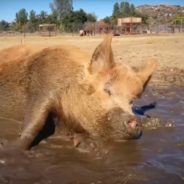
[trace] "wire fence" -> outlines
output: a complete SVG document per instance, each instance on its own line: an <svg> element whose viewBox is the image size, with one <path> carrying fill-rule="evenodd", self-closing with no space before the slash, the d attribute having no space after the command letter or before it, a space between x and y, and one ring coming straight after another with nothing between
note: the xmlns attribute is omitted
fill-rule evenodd
<svg viewBox="0 0 184 184"><path fill-rule="evenodd" d="M121 26L106 25L102 26L94 26L96 25L86 27L76 26L72 26L74 27L70 32L66 31L61 31L58 29L51 31L53 30L47 30L31 32L29 29L27 29L21 32L15 31L0 31L0 36L17 36L22 35L27 36L31 35L40 36L48 36L67 35L79 35L81 30L85 30L86 31L86 35L90 36L98 34L102 34L111 32L112 33L116 36L128 34L150 34L169 33L184 33L184 26L183 24L179 25L163 24L157 24L150 26L142 24L141 25Z"/></svg>

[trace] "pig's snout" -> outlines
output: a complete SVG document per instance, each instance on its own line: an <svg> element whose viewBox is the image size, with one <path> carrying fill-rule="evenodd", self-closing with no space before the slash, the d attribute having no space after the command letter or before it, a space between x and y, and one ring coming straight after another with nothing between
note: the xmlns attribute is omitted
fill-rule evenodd
<svg viewBox="0 0 184 184"><path fill-rule="evenodd" d="M131 118L127 121L125 121L125 122L127 129L127 133L128 135L127 139L136 139L141 137L142 133L142 127L140 119L139 119L135 117L129 117Z"/></svg>
<svg viewBox="0 0 184 184"><path fill-rule="evenodd" d="M120 109L119 108L117 109L112 110L114 111L109 112L108 117L109 121L110 120L109 124L111 124L112 131L111 132L112 137L119 140L122 139L124 140L129 139L135 139L140 138L142 134L142 130L141 121L137 118L134 116L124 112Z"/></svg>
<svg viewBox="0 0 184 184"><path fill-rule="evenodd" d="M137 118L132 118L132 120L131 118L129 122L128 120L128 126L131 128L135 128L140 126L140 123Z"/></svg>

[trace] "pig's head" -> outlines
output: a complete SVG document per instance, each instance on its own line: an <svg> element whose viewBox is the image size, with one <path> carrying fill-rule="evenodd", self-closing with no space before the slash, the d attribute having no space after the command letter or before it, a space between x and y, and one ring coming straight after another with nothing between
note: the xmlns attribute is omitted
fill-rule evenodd
<svg viewBox="0 0 184 184"><path fill-rule="evenodd" d="M90 64L88 69L90 76L90 80L94 90L92 95L98 96L98 103L103 104L103 108L106 109L105 115L101 117L103 123L109 126L111 136L119 139L125 139L136 138L141 135L141 126L139 122L136 118L132 111L132 101L136 98L140 97L143 92L155 69L156 65L156 61L150 61L147 66L143 68L138 71L133 70L131 67L124 64L116 64L114 61L113 52L111 46L112 35L108 35L101 44L97 47L92 56Z"/></svg>

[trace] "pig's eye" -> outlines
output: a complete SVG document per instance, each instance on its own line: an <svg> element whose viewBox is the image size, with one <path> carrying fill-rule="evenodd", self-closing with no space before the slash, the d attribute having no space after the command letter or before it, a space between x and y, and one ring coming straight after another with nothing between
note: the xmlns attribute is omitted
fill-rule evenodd
<svg viewBox="0 0 184 184"><path fill-rule="evenodd" d="M110 82L107 82L104 87L104 91L110 96L112 95L112 86Z"/></svg>
<svg viewBox="0 0 184 184"><path fill-rule="evenodd" d="M104 88L104 90L110 97L112 95L110 89L106 88Z"/></svg>

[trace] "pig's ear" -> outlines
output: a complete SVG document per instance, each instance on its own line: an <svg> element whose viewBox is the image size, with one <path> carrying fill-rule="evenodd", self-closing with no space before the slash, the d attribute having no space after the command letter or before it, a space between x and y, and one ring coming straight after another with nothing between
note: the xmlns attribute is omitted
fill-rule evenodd
<svg viewBox="0 0 184 184"><path fill-rule="evenodd" d="M111 34L107 35L106 35L104 40L103 41L100 45L98 45L93 54L91 60L89 67L89 69L88 67L90 73L93 74L105 71L111 68L115 65L113 57L113 54L111 46L112 36Z"/></svg>
<svg viewBox="0 0 184 184"><path fill-rule="evenodd" d="M153 59L149 62L148 62L147 66L137 73L139 78L140 78L144 87L145 88L151 77L156 68L157 64L156 60Z"/></svg>

